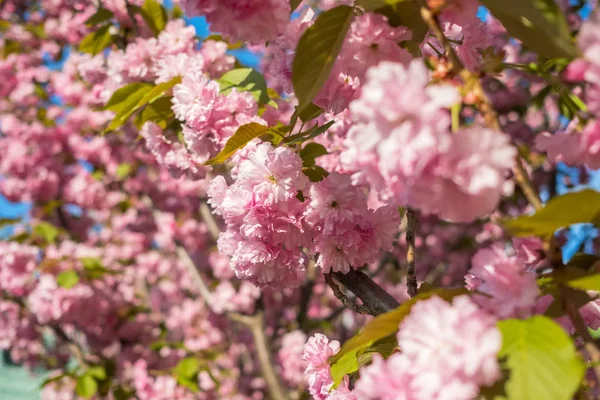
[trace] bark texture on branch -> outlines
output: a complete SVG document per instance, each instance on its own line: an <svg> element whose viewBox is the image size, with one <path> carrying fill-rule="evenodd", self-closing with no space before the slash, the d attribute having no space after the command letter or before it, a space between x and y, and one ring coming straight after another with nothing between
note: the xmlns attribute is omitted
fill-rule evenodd
<svg viewBox="0 0 600 400"><path fill-rule="evenodd" d="M407 254L406 258L407 262L407 291L410 297L415 297L418 291L416 275L415 273L416 259L415 238L418 225L418 221L416 213L412 208L408 208L406 213L407 219L406 244L407 244Z"/></svg>
<svg viewBox="0 0 600 400"><path fill-rule="evenodd" d="M346 274L339 272L332 273L336 279L359 298L367 308L371 311L373 315L378 315L392 310L398 307L400 303L370 278L363 272L358 270L353 270Z"/></svg>

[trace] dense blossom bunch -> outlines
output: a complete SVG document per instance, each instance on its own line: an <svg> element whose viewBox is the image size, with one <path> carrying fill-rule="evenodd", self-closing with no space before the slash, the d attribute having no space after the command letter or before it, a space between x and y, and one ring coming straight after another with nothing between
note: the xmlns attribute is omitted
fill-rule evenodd
<svg viewBox="0 0 600 400"><path fill-rule="evenodd" d="M405 27L391 28L384 16L371 13L367 13L356 18L351 26L340 53L334 64L332 73L314 100L315 104L338 113L344 111L352 100L357 98L369 67L377 65L381 61L389 61L407 63L411 57L409 52L399 47L398 43L410 39L411 34ZM273 85L288 93L292 91L291 78L291 68L294 55L294 49L302 33L311 25L314 13L308 8L302 16L289 24L284 34L266 48L265 57L263 62L268 78Z"/></svg>
<svg viewBox="0 0 600 400"><path fill-rule="evenodd" d="M385 62L370 70L360 98L349 105L356 122L350 129L346 143L348 148L342 155L342 161L348 169L356 170L355 179L368 182L373 189L380 190L385 200L417 207L425 211L437 213L443 217L457 221L469 221L492 211L497 206L503 190L505 175L513 165L515 152L505 135L488 129L472 127L453 135L449 132L450 117L446 109L459 99L457 91L449 85L427 85L429 81L428 73L422 62L414 60L408 68L398 64Z"/></svg>
<svg viewBox="0 0 600 400"><path fill-rule="evenodd" d="M184 10L189 16L204 15L214 31L221 32L237 40L242 39L254 44L274 39L282 33L289 21L290 9L289 2L284 0L246 0L242 2L234 0L184 0L180 2Z"/></svg>
<svg viewBox="0 0 600 400"><path fill-rule="evenodd" d="M310 239L305 233L301 219L305 205L296 196L308 186L308 179L301 171L302 161L298 155L290 149L282 148L274 148L269 144L260 144L240 163L237 178L232 185L228 185L223 177L218 177L213 180L209 189L210 204L214 205L216 214L222 215L227 225L227 231L221 234L219 241L219 248L222 253L232 257L232 266L238 277L249 280L260 286L289 286L298 285L303 277L305 260L299 248L308 244Z"/></svg>
<svg viewBox="0 0 600 400"><path fill-rule="evenodd" d="M359 268L366 264L374 262L378 259L381 251L388 251L392 249L393 236L397 232L399 221L398 212L392 207L385 206L373 211L368 208L366 196L360 189L352 186L350 176L337 173L332 173L322 181L312 185L309 194L310 201L304 214L308 225L314 230L313 239L315 252L319 254L317 263L323 271L347 272L352 268Z"/></svg>
<svg viewBox="0 0 600 400"><path fill-rule="evenodd" d="M380 5L376 2L341 0L184 0L163 3L156 0L41 0L5 0L0 7L0 196L26 210L16 220L2 218L0 253L0 348L14 362L47 374L42 399L98 398L154 400L273 399L363 400L473 399L500 385L510 397L533 398L548 387L565 392L558 400L575 396L597 398L599 374L592 336L600 333L600 300L597 286L599 241L577 232L598 233L590 224L568 228L571 222L597 223L597 191L561 196L577 183L596 188L597 177L588 169L600 167L600 15L583 13L596 2L558 0L557 6L496 9L492 1L484 14L479 0L434 0ZM545 367L524 371L523 357ZM561 163L583 166L569 177ZM299 42L311 45L308 55L297 48ZM535 21L524 29L513 21ZM318 22L337 15L326 27ZM200 30L202 17L211 33Z"/></svg>
<svg viewBox="0 0 600 400"><path fill-rule="evenodd" d="M517 257L511 257L507 255L505 250L498 245L491 248L479 250L472 259L472 268L467 276L467 287L483 294L474 296L476 302L483 308L500 318L519 317L527 317L531 314L538 295L538 291L535 274L526 271L524 261Z"/></svg>
<svg viewBox="0 0 600 400"><path fill-rule="evenodd" d="M305 373L307 374L310 394L316 399L323 400L327 398L333 383L328 363L328 358L336 354L340 348L340 343L337 341L330 341L324 334L316 334L309 338L305 346L302 354L302 358L307 364Z"/></svg>
<svg viewBox="0 0 600 400"><path fill-rule="evenodd" d="M398 337L401 353L394 354L384 361L378 356L366 370L357 383L356 393L359 398L384 400L401 398L410 399L470 399L476 396L481 386L490 386L500 377L500 370L496 355L501 347L502 341L500 333L496 327L494 318L482 311L467 296L459 296L450 304L437 297L422 301L415 305L410 314L400 326Z"/></svg>
<svg viewBox="0 0 600 400"><path fill-rule="evenodd" d="M34 279L33 272L37 264L39 251L36 247L23 245L12 242L13 243L0 243L0 288L12 295L17 296L25 295Z"/></svg>
<svg viewBox="0 0 600 400"><path fill-rule="evenodd" d="M184 121L186 125L183 129L185 143L199 163L204 162L219 152L224 146L226 142L240 126L251 122L264 123L257 115L258 106L253 96L247 92L240 93L235 88L227 95L220 94L220 88L218 83L204 75L202 70L198 69L194 72L188 71L181 84L176 85L173 91L173 110L177 118Z"/></svg>

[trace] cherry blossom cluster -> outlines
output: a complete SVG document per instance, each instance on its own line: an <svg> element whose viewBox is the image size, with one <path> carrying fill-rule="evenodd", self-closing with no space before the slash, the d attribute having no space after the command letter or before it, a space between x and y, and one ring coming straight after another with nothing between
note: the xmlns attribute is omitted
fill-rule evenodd
<svg viewBox="0 0 600 400"><path fill-rule="evenodd" d="M577 360L588 366L587 382L577 382L581 392L600 397L593 372L594 352L584 351L582 328L600 330L600 301L597 290L578 290L578 299L560 298L555 274L567 230L541 237L513 237L504 221L534 212L538 206L525 189L555 197L557 163L600 168L600 18L596 12L585 21L572 1L557 1L581 54L570 63L536 54L493 14L483 18L478 0L432 0L424 2L434 18L421 28L397 17L391 5L384 10L348 0L219 0L179 0L165 8L156 0L41 0L6 0L0 7L0 194L11 202L27 205L27 216L9 223L0 246L0 349L31 370L47 369L49 377L42 391L43 399L97 398L154 400L245 399L278 398L277 392L320 400L399 399L472 399L504 378L501 324L551 317L571 339ZM327 59L332 70L303 110L294 90L296 46L323 13L341 5L354 7L338 53ZM397 317L399 313L380 316L366 292L375 288L403 307L388 337L352 358L352 371L341 375L332 366L344 350L343 342L373 321ZM240 47L262 58L256 70L247 67L231 51ZM189 18L204 17L213 35L199 38ZM582 274L597 272L597 263L585 268L568 264L561 272ZM81 382L91 375L98 386L92 395L83 395ZM571 315L562 309L568 300L576 300ZM247 138L248 124L264 133ZM128 101L137 106L123 118ZM249 82L233 82L250 71Z"/></svg>
<svg viewBox="0 0 600 400"><path fill-rule="evenodd" d="M564 131L553 135L546 133L537 137L536 144L540 150L547 152L549 157L557 161L562 161L570 165L585 165L590 168L595 169L600 168L600 124L598 120L600 116L600 85L598 84L600 75L600 60L598 53L600 34L600 21L599 16L596 12L590 19L582 24L580 33L578 37L578 44L583 54L583 58L573 61L567 68L565 72L566 79L575 82L582 82L586 85L584 89L586 103L590 116L574 119Z"/></svg>
<svg viewBox="0 0 600 400"><path fill-rule="evenodd" d="M320 182L311 184L302 171L302 160L293 150L283 147L274 148L271 144L265 143L256 146L239 165L234 183L229 186L221 175L211 182L208 194L216 213L224 217L228 229L219 237L219 248L222 253L232 257L232 266L238 277L249 280L260 286L296 286L302 281L306 260L301 250L306 249L309 253L318 255L317 264L325 272L346 272L377 260L381 251L390 250L399 222L398 212L392 208L382 207L374 211L368 209L366 197L360 188L352 187L349 175L333 173Z"/></svg>
<svg viewBox="0 0 600 400"><path fill-rule="evenodd" d="M466 296L459 296L450 304L436 296L413 306L411 313L401 324L397 336L401 351L393 354L385 361L380 355L375 355L371 364L363 369L354 389L350 393L345 380L339 388L331 390L333 383L327 359L339 351L340 345L337 341L329 341L323 334L317 334L309 339L304 349L303 356L308 365L305 372L309 377L309 388L314 399L367 399L390 400L399 398L412 399L470 399L477 395L480 386L490 386L500 377L500 369L496 356L502 345L500 331L495 327L495 318L481 310Z"/></svg>
<svg viewBox="0 0 600 400"><path fill-rule="evenodd" d="M394 63L383 62L370 70L360 98L350 104L350 109L356 122L349 130L346 144L348 148L341 155L345 168L357 170L356 179L367 182L385 198L390 199L395 203L418 207L426 212L433 212L451 220L467 222L491 212L496 208L505 187L505 177L513 165L515 152L507 137L499 132L479 127L467 128L453 135L450 131L450 118L447 108L459 100L457 91L449 85L427 85L430 79L427 70L421 61L415 60L407 67Z"/></svg>

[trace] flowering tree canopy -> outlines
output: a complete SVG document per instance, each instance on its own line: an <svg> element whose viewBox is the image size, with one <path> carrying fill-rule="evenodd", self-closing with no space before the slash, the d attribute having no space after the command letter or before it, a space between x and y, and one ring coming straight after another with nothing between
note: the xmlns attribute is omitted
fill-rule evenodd
<svg viewBox="0 0 600 400"><path fill-rule="evenodd" d="M561 165L578 167L584 181L587 171L600 168L600 13L594 0L183 0L162 4L157 0L3 0L0 4L0 194L11 202L27 204L30 212L22 219L5 219L0 252L0 346L17 363L48 374L41 390L43 399L180 400L195 399L351 400L600 399L600 241L568 258L561 253L571 224L600 224L600 193L590 188L564 194L556 191ZM199 36L193 25L202 17L213 33ZM260 61L254 68L244 63L240 50Z"/></svg>

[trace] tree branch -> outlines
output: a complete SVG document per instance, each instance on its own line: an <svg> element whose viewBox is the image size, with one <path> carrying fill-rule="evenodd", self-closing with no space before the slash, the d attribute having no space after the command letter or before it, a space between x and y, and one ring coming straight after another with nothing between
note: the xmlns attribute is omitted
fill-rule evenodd
<svg viewBox="0 0 600 400"><path fill-rule="evenodd" d="M326 282L330 287L335 295L345 307L357 313L361 314L374 315L374 311L365 305L360 305L355 303L346 296L337 284L333 279L332 273L324 274Z"/></svg>
<svg viewBox="0 0 600 400"><path fill-rule="evenodd" d="M236 313L228 313L229 317L233 320L241 323L247 326L250 330L253 336L259 363L263 376L266 380L269 391L273 400L284 400L288 398L279 379L279 377L275 370L273 361L265 333L265 325L263 312L259 310L252 316L243 315Z"/></svg>
<svg viewBox="0 0 600 400"><path fill-rule="evenodd" d="M307 267L307 280L303 284L300 289L300 303L299 310L297 318L297 324L301 327L305 324L307 315L308 307L312 296L315 283L316 275L316 267L315 262L311 259L309 259Z"/></svg>
<svg viewBox="0 0 600 400"><path fill-rule="evenodd" d="M392 310L400 305L398 301L372 280L363 272L358 270L353 270L346 274L339 272L332 273L336 279L359 298L367 308L373 312L373 315L378 315Z"/></svg>
<svg viewBox="0 0 600 400"><path fill-rule="evenodd" d="M561 286L563 304L569 318L584 342L585 349L590 358L593 370L596 376L596 381L600 384L600 350L597 346L594 340L589 333L588 328L582 318L576 305L572 299L573 299L574 290L566 286Z"/></svg>
<svg viewBox="0 0 600 400"><path fill-rule="evenodd" d="M240 322L249 328L253 336L259 363L262 374L267 384L268 389L273 400L286 400L287 396L276 372L265 333L264 313L258 309L254 315L244 315L239 313L229 312L224 314L233 321ZM195 282L201 296L209 308L216 313L213 307L213 298L211 293L188 253L182 246L177 246L177 254L184 263Z"/></svg>
<svg viewBox="0 0 600 400"><path fill-rule="evenodd" d="M200 205L200 214L203 220L207 225L209 231L214 240L218 239L220 233L220 229L207 203L203 201Z"/></svg>
<svg viewBox="0 0 600 400"><path fill-rule="evenodd" d="M406 234L407 250L407 254L406 258L407 262L407 291L410 297L415 297L418 291L415 271L416 260L415 249L415 236L418 225L418 221L416 213L412 208L408 208L406 213L407 219L407 229Z"/></svg>

